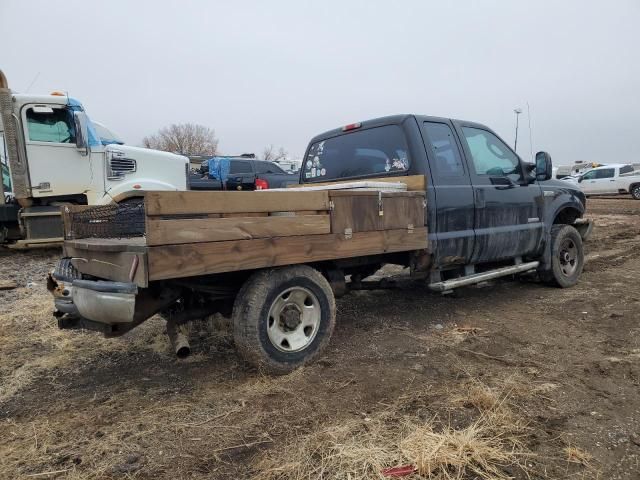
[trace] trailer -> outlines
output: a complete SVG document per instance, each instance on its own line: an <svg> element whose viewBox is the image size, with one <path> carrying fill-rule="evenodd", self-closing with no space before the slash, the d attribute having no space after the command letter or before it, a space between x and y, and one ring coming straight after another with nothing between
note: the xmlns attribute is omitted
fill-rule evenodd
<svg viewBox="0 0 640 480"><path fill-rule="evenodd" d="M55 298L59 327L96 329L108 336L120 336L159 312L167 321L167 330L177 354L184 355L190 350L183 326L190 320L218 312L233 317L235 343L240 353L249 363L275 373L286 372L315 358L328 342L335 323L335 297L347 291L347 279L357 282L390 262L410 267L415 274L428 269L425 176L418 175L329 184L270 191L240 192L147 192L138 203L100 206L63 206L64 258L50 277L49 286Z"/></svg>

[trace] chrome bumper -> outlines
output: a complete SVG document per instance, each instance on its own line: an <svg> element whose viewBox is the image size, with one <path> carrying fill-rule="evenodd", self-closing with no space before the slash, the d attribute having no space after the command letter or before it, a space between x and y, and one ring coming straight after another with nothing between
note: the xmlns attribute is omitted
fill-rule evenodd
<svg viewBox="0 0 640 480"><path fill-rule="evenodd" d="M107 325L124 324L132 323L134 319L136 300L138 288L135 284L129 283L105 281L96 281L77 279L59 279L50 274L48 284L48 289L53 295L56 309L63 314L75 315L96 322Z"/></svg>

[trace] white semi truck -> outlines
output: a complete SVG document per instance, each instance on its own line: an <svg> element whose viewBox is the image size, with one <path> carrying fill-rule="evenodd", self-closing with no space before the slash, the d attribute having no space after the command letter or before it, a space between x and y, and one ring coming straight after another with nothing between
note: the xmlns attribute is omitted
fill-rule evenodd
<svg viewBox="0 0 640 480"><path fill-rule="evenodd" d="M146 191L186 190L189 164L188 158L180 155L115 143L103 142L81 103L65 94L56 92L49 95L17 94L9 89L5 75L0 70L0 160L3 180L0 184L0 244L8 244L18 248L61 242L63 235L61 207L66 204L104 205L139 197Z"/></svg>

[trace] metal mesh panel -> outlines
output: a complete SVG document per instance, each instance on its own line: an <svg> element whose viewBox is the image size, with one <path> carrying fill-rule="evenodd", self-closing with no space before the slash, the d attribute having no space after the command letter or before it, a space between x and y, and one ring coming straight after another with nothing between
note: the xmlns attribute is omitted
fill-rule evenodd
<svg viewBox="0 0 640 480"><path fill-rule="evenodd" d="M97 238L118 238L142 236L145 234L145 222L144 199L132 199L119 204L92 207L78 212L68 212L68 227L66 235L66 239Z"/></svg>

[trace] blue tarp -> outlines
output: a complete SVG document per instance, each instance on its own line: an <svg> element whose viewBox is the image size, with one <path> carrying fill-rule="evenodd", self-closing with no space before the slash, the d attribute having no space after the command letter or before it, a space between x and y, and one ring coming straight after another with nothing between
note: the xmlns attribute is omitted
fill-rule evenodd
<svg viewBox="0 0 640 480"><path fill-rule="evenodd" d="M88 140L89 146L97 146L103 144L92 123L89 118L88 125ZM82 104L77 100L73 98L69 97L67 102L73 111L84 111Z"/></svg>
<svg viewBox="0 0 640 480"><path fill-rule="evenodd" d="M226 181L229 174L230 166L230 157L213 157L208 160L209 174L209 178L217 179L223 182Z"/></svg>

